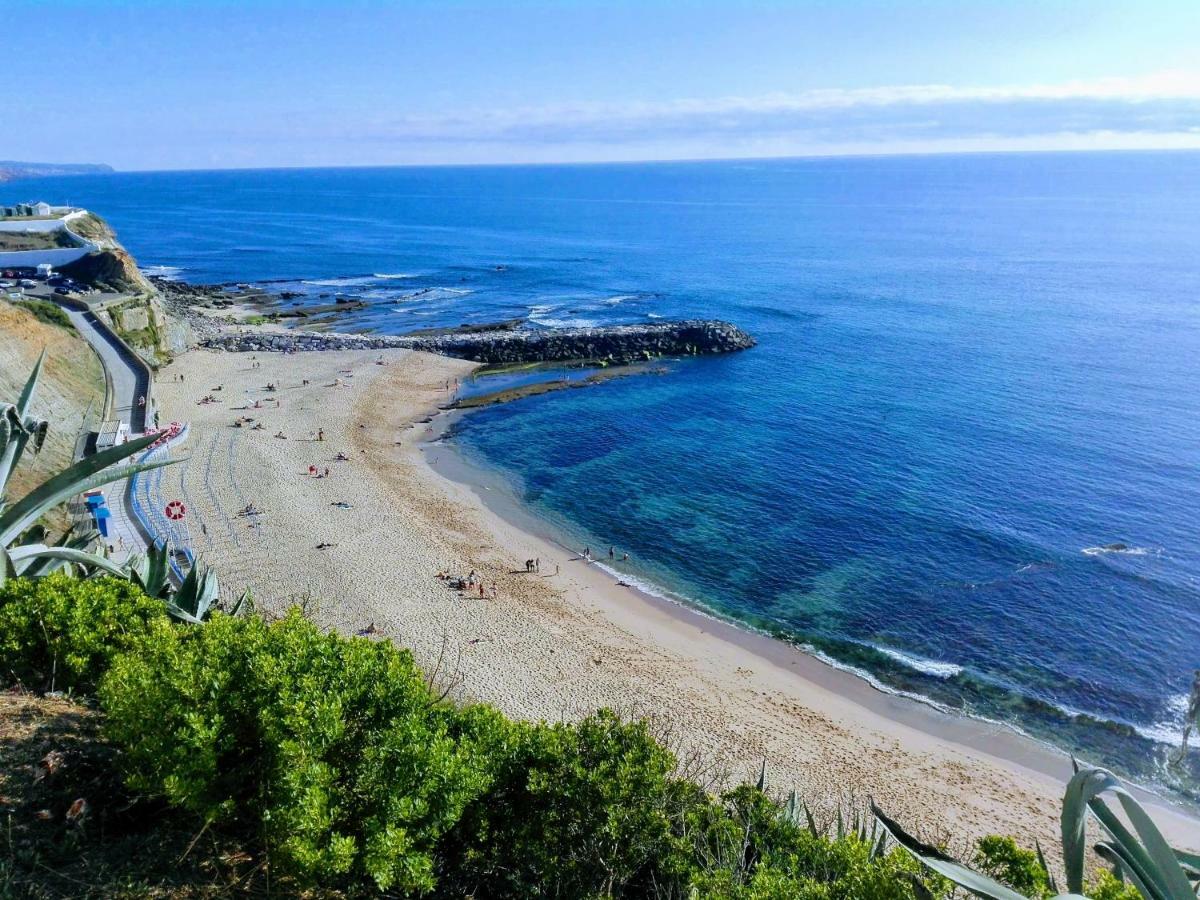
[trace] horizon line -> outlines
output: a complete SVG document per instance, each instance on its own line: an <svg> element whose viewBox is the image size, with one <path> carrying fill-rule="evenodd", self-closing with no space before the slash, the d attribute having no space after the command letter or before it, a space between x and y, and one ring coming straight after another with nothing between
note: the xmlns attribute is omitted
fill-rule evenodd
<svg viewBox="0 0 1200 900"><path fill-rule="evenodd" d="M750 156L649 158L631 160L611 159L544 161L341 164L291 164L252 166L222 166L208 167L118 168L108 163L21 163L29 165L108 165L113 171L106 173L88 173L34 176L13 181L50 177L77 177L116 174L162 174L192 172L230 172L336 170L467 168L528 168L653 165L658 164L799 161L820 161L850 159L889 159L970 156L1009 156L1168 153L1177 154L1200 153L1200 147L1135 147L1089 148L1065 147L1037 149L957 149L953 150L857 152Z"/></svg>

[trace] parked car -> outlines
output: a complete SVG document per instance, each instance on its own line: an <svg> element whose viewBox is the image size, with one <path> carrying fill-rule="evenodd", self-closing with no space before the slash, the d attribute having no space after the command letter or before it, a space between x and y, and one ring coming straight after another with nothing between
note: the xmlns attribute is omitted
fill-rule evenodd
<svg viewBox="0 0 1200 900"><path fill-rule="evenodd" d="M63 287L58 287L54 289L54 293L57 295L67 296L70 295L71 291Z"/></svg>

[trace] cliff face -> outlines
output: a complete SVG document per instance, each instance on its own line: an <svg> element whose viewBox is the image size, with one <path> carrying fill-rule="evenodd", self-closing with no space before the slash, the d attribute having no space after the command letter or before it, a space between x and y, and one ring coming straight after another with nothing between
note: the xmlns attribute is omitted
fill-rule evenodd
<svg viewBox="0 0 1200 900"><path fill-rule="evenodd" d="M121 293L152 295L156 293L155 288L140 272L133 258L120 244L113 230L103 219L94 213L89 212L83 215L70 218L67 225L72 232L102 247L100 252L90 254L72 263L59 267L63 273L74 279L101 289Z"/></svg>
<svg viewBox="0 0 1200 900"><path fill-rule="evenodd" d="M153 367L168 362L171 356L184 350L193 342L187 323L168 315L157 288L140 271L135 260L121 244L111 226L94 212L69 217L67 225L71 231L102 248L97 252L91 253L72 263L57 267L62 274L107 292L129 295L127 299L96 310L130 346Z"/></svg>
<svg viewBox="0 0 1200 900"><path fill-rule="evenodd" d="M12 474L9 501L14 502L39 483L73 462L76 439L81 429L92 428L102 418L105 395L105 378L98 357L73 329L40 321L32 312L0 299L0 399L10 402L16 399L42 350L47 352L31 413L52 423L41 453L28 451ZM48 517L53 530L62 530L69 524L64 508Z"/></svg>

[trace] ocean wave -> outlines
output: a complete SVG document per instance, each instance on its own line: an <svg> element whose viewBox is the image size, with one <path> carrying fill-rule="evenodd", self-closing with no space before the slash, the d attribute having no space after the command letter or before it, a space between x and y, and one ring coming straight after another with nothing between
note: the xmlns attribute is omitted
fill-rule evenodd
<svg viewBox="0 0 1200 900"><path fill-rule="evenodd" d="M957 664L926 659L908 654L891 648L872 644L871 647L881 653L919 672L946 680L962 673L963 667Z"/></svg>
<svg viewBox="0 0 1200 900"><path fill-rule="evenodd" d="M564 318L542 317L530 316L529 320L534 323L548 328L586 328L595 327L599 324L597 320L584 318Z"/></svg>
<svg viewBox="0 0 1200 900"><path fill-rule="evenodd" d="M387 280L402 279L409 279L419 277L417 274L405 273L373 273L373 277L377 279Z"/></svg>
<svg viewBox="0 0 1200 900"><path fill-rule="evenodd" d="M953 709L921 693L897 688L887 684L866 669L839 660L808 642L797 645L805 652L833 668L857 676L882 693L907 698L950 714L961 715L961 711ZM982 717L972 717L991 722Z"/></svg>
<svg viewBox="0 0 1200 900"><path fill-rule="evenodd" d="M677 598L672 596L663 589L652 583L620 571L598 560L593 560L591 564L613 577L617 580L626 584L645 594L661 599L676 603L680 602Z"/></svg>
<svg viewBox="0 0 1200 900"><path fill-rule="evenodd" d="M533 323L544 327L557 328L572 328L593 327L598 324L596 320L584 318L554 317L548 314L560 310L561 304L544 304L528 306L529 311L528 320Z"/></svg>
<svg viewBox="0 0 1200 900"><path fill-rule="evenodd" d="M600 304L610 306L616 306L626 301L638 299L638 295L628 294L630 295L619 295L613 296L600 300Z"/></svg>
<svg viewBox="0 0 1200 900"><path fill-rule="evenodd" d="M646 314L648 318L655 319L660 319L664 318L664 315L651 312Z"/></svg>
<svg viewBox="0 0 1200 900"><path fill-rule="evenodd" d="M1094 556L1109 554L1118 554L1136 556L1145 556L1149 555L1160 556L1163 548L1155 548L1131 546L1119 542L1106 545L1084 548L1080 551L1085 555Z"/></svg>
<svg viewBox="0 0 1200 900"><path fill-rule="evenodd" d="M304 280L300 283L311 286L332 287L342 287L359 286L369 284L375 279L375 276L352 276L348 277Z"/></svg>
<svg viewBox="0 0 1200 900"><path fill-rule="evenodd" d="M184 269L183 267L164 265L153 265L149 266L141 267L143 275L161 278L169 281L179 280Z"/></svg>
<svg viewBox="0 0 1200 900"><path fill-rule="evenodd" d="M1169 697L1162 718L1150 725L1132 725L1139 734L1149 740L1178 747L1182 742L1190 696L1184 693Z"/></svg>

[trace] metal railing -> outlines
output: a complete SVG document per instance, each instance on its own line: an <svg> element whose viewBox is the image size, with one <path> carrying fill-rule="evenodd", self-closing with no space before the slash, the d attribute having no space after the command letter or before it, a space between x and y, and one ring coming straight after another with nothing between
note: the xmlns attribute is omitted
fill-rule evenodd
<svg viewBox="0 0 1200 900"><path fill-rule="evenodd" d="M168 550L168 556L172 572L181 583L186 573L178 562L177 555L181 555L186 559L189 570L196 562L191 546L190 528L167 518L161 493L162 477L164 469L160 468L136 473L130 478L128 495L130 511L145 532L153 541L164 543ZM169 441L146 451L138 458L138 462L151 462L161 460L171 452L172 447L186 439L189 429L185 423L179 433Z"/></svg>

